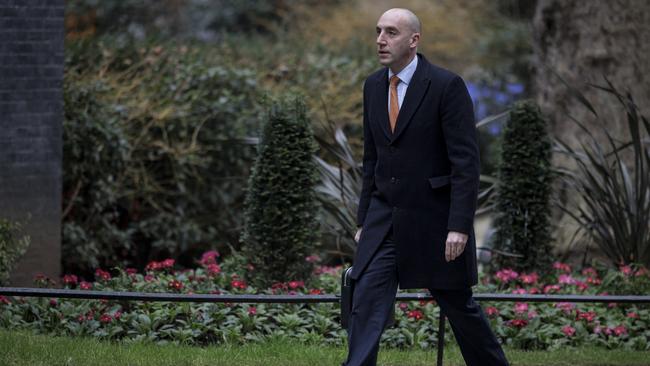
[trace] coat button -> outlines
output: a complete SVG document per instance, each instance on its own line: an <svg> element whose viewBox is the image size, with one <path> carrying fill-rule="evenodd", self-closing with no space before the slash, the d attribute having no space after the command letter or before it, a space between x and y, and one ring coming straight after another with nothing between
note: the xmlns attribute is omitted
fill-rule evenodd
<svg viewBox="0 0 650 366"><path fill-rule="evenodd" d="M397 180L395 177L391 177L390 182L393 184L395 184Z"/></svg>

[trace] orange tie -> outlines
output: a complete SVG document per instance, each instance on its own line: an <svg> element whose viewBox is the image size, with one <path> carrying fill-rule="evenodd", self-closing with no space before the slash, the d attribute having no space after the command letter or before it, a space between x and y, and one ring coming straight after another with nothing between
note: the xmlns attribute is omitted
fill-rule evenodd
<svg viewBox="0 0 650 366"><path fill-rule="evenodd" d="M399 106L397 90L397 85L400 81L396 74L390 77L390 104L389 117L391 132L394 132L397 119L399 111Z"/></svg>

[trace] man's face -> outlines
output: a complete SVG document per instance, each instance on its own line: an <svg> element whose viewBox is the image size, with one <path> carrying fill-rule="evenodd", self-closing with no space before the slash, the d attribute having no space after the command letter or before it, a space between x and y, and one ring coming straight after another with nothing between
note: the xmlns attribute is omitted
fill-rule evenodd
<svg viewBox="0 0 650 366"><path fill-rule="evenodd" d="M376 29L377 35L376 43L379 61L382 65L387 66L394 70L403 68L406 64L410 57L410 49L417 47L417 33L413 33L399 13L390 11L383 14L378 21Z"/></svg>

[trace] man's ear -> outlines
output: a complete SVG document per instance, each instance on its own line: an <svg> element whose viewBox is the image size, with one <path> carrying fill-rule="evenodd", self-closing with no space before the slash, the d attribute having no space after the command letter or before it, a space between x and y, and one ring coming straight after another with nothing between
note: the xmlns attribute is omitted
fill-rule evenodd
<svg viewBox="0 0 650 366"><path fill-rule="evenodd" d="M419 43L420 35L419 33L414 33L411 37L410 47L412 48L417 47L418 43Z"/></svg>

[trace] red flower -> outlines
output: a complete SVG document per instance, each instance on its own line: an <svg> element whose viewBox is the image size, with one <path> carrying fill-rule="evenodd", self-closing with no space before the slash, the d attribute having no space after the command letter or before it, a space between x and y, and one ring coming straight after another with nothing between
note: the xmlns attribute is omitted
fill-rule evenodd
<svg viewBox="0 0 650 366"><path fill-rule="evenodd" d="M585 291L589 286L584 282L580 281L576 281L575 284L579 291Z"/></svg>
<svg viewBox="0 0 650 366"><path fill-rule="evenodd" d="M249 263L248 265L247 263L247 270L249 271L253 271L255 268L253 264Z"/></svg>
<svg viewBox="0 0 650 366"><path fill-rule="evenodd" d="M103 281L107 281L111 279L111 276L109 272L103 270L98 268L95 272L95 277Z"/></svg>
<svg viewBox="0 0 650 366"><path fill-rule="evenodd" d="M590 311L582 312L579 310L577 310L576 313L576 320L585 320L588 322L592 322L595 318L597 314L593 311Z"/></svg>
<svg viewBox="0 0 650 366"><path fill-rule="evenodd" d="M514 319L510 321L509 320L509 324L513 326L518 328L522 328L526 326L528 323L529 322L525 319Z"/></svg>
<svg viewBox="0 0 650 366"><path fill-rule="evenodd" d="M134 268L126 268L126 270L125 270L127 274L132 275L133 275L137 274L137 270Z"/></svg>
<svg viewBox="0 0 650 366"><path fill-rule="evenodd" d="M522 273L519 277L520 280L525 284L533 284L537 282L539 277L537 273L526 274Z"/></svg>
<svg viewBox="0 0 650 366"><path fill-rule="evenodd" d="M596 285L600 285L602 282L603 281L596 277L588 277L586 281L589 284Z"/></svg>
<svg viewBox="0 0 650 366"><path fill-rule="evenodd" d="M421 320L424 316L421 310L412 310L407 312L407 317L410 318L417 320Z"/></svg>
<svg viewBox="0 0 650 366"><path fill-rule="evenodd" d="M527 290L524 288L518 288L511 291L513 292L511 293L516 294L527 294Z"/></svg>
<svg viewBox="0 0 650 366"><path fill-rule="evenodd" d="M628 312L626 316L631 319L639 319L639 315L635 312Z"/></svg>
<svg viewBox="0 0 650 366"><path fill-rule="evenodd" d="M164 269L169 269L173 268L175 261L174 259L165 259L165 260L161 262L160 266Z"/></svg>
<svg viewBox="0 0 650 366"><path fill-rule="evenodd" d="M0 295L0 303L2 304L6 304L6 305L10 304L10 301L4 296Z"/></svg>
<svg viewBox="0 0 650 366"><path fill-rule="evenodd" d="M302 281L290 281L288 284L288 285L290 288L295 290L296 289L304 287L304 282Z"/></svg>
<svg viewBox="0 0 650 366"><path fill-rule="evenodd" d="M624 335L627 334L627 328L624 326L626 325L617 325L613 330L615 335L618 336Z"/></svg>
<svg viewBox="0 0 650 366"><path fill-rule="evenodd" d="M231 285L233 288L246 289L247 286L245 281L243 280L232 280L231 283Z"/></svg>
<svg viewBox="0 0 650 366"><path fill-rule="evenodd" d="M555 307L558 308L562 310L567 314L568 314L575 308L575 304L567 302L561 302L555 304Z"/></svg>
<svg viewBox="0 0 650 366"><path fill-rule="evenodd" d="M650 275L650 273L647 268L643 267L639 268L635 274L636 277L642 276L647 274Z"/></svg>
<svg viewBox="0 0 650 366"><path fill-rule="evenodd" d="M569 274L561 274L558 278L558 283L561 284L575 284L576 280Z"/></svg>
<svg viewBox="0 0 650 366"><path fill-rule="evenodd" d="M169 289L180 290L184 287L183 283L175 279L172 279L168 284Z"/></svg>
<svg viewBox="0 0 650 366"><path fill-rule="evenodd" d="M203 254L201 259L200 262L202 265L206 266L210 264L216 264L216 260L220 255L218 251L215 250L211 250L204 253Z"/></svg>
<svg viewBox="0 0 650 366"><path fill-rule="evenodd" d="M92 289L92 284L88 282L84 281L81 281L79 285L79 288L83 290L88 290Z"/></svg>
<svg viewBox="0 0 650 366"><path fill-rule="evenodd" d="M105 313L100 316L100 322L106 324L110 323L113 319L109 314Z"/></svg>
<svg viewBox="0 0 650 366"><path fill-rule="evenodd" d="M631 276L633 273L633 272L632 268L628 265L622 265L624 266L620 266L619 268L622 273L627 276Z"/></svg>
<svg viewBox="0 0 650 366"><path fill-rule="evenodd" d="M152 261L150 263L149 262L145 268L145 270L150 271L154 271L162 269L162 265L160 262Z"/></svg>
<svg viewBox="0 0 650 366"><path fill-rule="evenodd" d="M144 278L145 282L151 282L155 280L155 277L153 275L147 274L149 275L145 275Z"/></svg>
<svg viewBox="0 0 650 366"><path fill-rule="evenodd" d="M64 284L71 286L76 286L78 283L78 278L77 276L73 274L68 274L70 275L65 275L63 276L63 280Z"/></svg>
<svg viewBox="0 0 650 366"><path fill-rule="evenodd" d="M492 306L490 306L486 308L486 312L489 317L491 317L499 315L499 311L496 307Z"/></svg>
<svg viewBox="0 0 650 366"><path fill-rule="evenodd" d="M49 305L53 307L56 307L58 304L57 299L53 298L51 298L49 302Z"/></svg>
<svg viewBox="0 0 650 366"><path fill-rule="evenodd" d="M319 295L323 293L324 293L324 291L320 289L311 289L309 293L313 295Z"/></svg>
<svg viewBox="0 0 650 366"><path fill-rule="evenodd" d="M567 325L563 327L562 326L562 331L567 337L571 337L575 334L576 330L575 328L570 326L571 325Z"/></svg>
<svg viewBox="0 0 650 366"><path fill-rule="evenodd" d="M408 304L406 302L402 302L399 304L399 308L404 311L408 310Z"/></svg>
<svg viewBox="0 0 650 366"><path fill-rule="evenodd" d="M221 269L219 265L214 263L210 264L208 264L206 268L208 273L210 276L214 276L220 273L221 271Z"/></svg>
<svg viewBox="0 0 650 366"><path fill-rule="evenodd" d="M597 277L597 272L594 268L590 267L583 269L581 273L582 273L582 275L589 277Z"/></svg>
<svg viewBox="0 0 650 366"><path fill-rule="evenodd" d="M122 312L118 310L118 311L115 312L113 316L113 318L117 320L120 319L120 318L122 314Z"/></svg>
<svg viewBox="0 0 650 366"><path fill-rule="evenodd" d="M556 292L560 290L561 289L559 285L545 285L543 291L546 294L552 292Z"/></svg>
<svg viewBox="0 0 650 366"><path fill-rule="evenodd" d="M248 308L248 314L251 315L255 315L257 314L257 310L256 307L252 307L252 306Z"/></svg>

